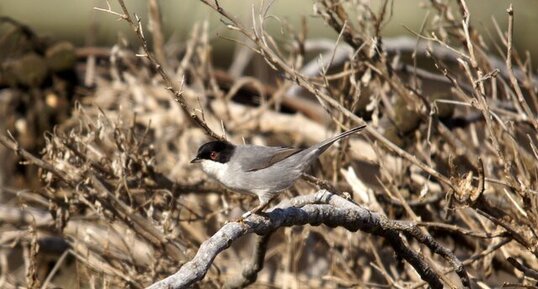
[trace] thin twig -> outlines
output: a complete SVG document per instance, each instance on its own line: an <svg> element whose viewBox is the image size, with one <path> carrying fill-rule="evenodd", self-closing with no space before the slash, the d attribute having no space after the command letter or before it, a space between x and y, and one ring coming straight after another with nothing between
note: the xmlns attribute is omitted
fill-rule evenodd
<svg viewBox="0 0 538 289"><path fill-rule="evenodd" d="M212 138L225 141L224 137L217 134L212 130L209 127L206 122L199 117L195 112L195 110L187 104L183 94L183 79L178 83L171 78L157 59L153 55L149 49L142 29L141 20L138 16L135 15L136 21L131 17L127 8L123 0L118 0L118 1L124 14L114 12L109 5L108 9L94 8L94 9L119 16L124 20L128 22L140 41L145 54L141 56L146 57L161 76L165 83L166 87L174 96L176 102L179 103L182 109L190 118L193 122L203 129Z"/></svg>
<svg viewBox="0 0 538 289"><path fill-rule="evenodd" d="M513 35L514 15L512 5L511 3L509 7L506 11L508 15L508 20L507 45L506 64L510 81L515 92L519 103L522 107L526 114L526 116L531 122L536 130L538 130L538 121L533 113L530 108L524 97L516 77L515 77L512 66L512 51L513 43L512 39Z"/></svg>

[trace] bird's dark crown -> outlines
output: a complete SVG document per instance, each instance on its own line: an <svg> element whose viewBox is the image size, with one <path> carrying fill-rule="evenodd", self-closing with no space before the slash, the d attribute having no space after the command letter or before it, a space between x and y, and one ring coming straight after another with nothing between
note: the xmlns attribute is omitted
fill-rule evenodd
<svg viewBox="0 0 538 289"><path fill-rule="evenodd" d="M198 162L205 159L214 161L222 163L227 163L233 154L234 152L235 146L229 142L219 141L212 141L202 145L198 150L196 158L191 162Z"/></svg>

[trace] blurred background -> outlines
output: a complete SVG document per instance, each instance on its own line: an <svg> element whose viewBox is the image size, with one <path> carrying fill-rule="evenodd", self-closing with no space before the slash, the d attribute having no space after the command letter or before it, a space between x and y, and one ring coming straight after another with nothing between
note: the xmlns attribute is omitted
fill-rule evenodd
<svg viewBox="0 0 538 289"><path fill-rule="evenodd" d="M133 40L134 35L125 23L116 19L112 15L94 10L93 7L107 8L107 1L78 1L58 0L36 1L2 0L0 4L0 15L8 16L28 25L41 35L47 35L54 38L72 41L77 45L85 45L90 41L99 46L108 46L117 42L119 35ZM482 33L484 39L489 42L493 36L497 41L496 32L492 21L493 17L502 28L506 27L507 17L506 10L512 1L515 13L514 44L522 53L527 49L535 60L538 55L538 40L535 32L538 28L538 1L532 0L507 1L503 0L489 1L467 0L471 14L471 24ZM198 0L161 0L162 18L167 41L181 41L187 38L193 23L204 20L209 21L215 47L214 54L229 55L234 43L217 36L231 34L224 26L218 23L220 18ZM309 29L309 38L324 37L336 38L335 33L313 14L311 0L295 0L293 1L274 1L271 11L272 14L294 25L301 23L301 16L305 16ZM425 17L429 17L425 9L420 8L423 1L408 0L393 2L392 18L383 29L382 33L385 37L404 35L413 36L404 28L407 27L414 31L419 31ZM250 17L252 5L260 1L220 0L221 4L231 13L245 19ZM143 21L147 21L147 1L126 1L132 12L140 15ZM277 38L279 25L274 21L269 21L268 31ZM119 11L116 1L109 1L114 11ZM374 11L380 2L373 0L370 4ZM95 35L95 39L87 39L90 34ZM95 34L89 32L95 30Z"/></svg>

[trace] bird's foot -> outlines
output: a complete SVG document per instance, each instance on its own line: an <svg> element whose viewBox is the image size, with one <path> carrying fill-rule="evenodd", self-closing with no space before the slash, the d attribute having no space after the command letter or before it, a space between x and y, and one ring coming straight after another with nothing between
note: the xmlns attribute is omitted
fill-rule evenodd
<svg viewBox="0 0 538 289"><path fill-rule="evenodd" d="M246 212L238 218L227 222L225 223L231 222L235 222L243 224L246 218L247 218L252 215L253 212L251 211L247 211L249 212Z"/></svg>
<svg viewBox="0 0 538 289"><path fill-rule="evenodd" d="M269 202L276 196L274 196L267 201L261 201L259 205L253 209L244 213L239 219L233 221L235 222L244 223L245 219L249 217L253 214L259 215L261 216L265 216L267 215L263 213L263 211L269 204Z"/></svg>
<svg viewBox="0 0 538 289"><path fill-rule="evenodd" d="M249 216L253 214L251 213L253 212L249 211L245 213L240 217L232 221L232 222L236 222L242 224L243 224L245 219L249 217Z"/></svg>
<svg viewBox="0 0 538 289"><path fill-rule="evenodd" d="M253 214L253 213L252 209L251 211L248 211L244 213L241 217L243 219L247 218ZM253 212L256 213L258 212Z"/></svg>
<svg viewBox="0 0 538 289"><path fill-rule="evenodd" d="M246 219L242 216L238 218L231 221L229 222L231 223L235 223L244 224L244 219Z"/></svg>
<svg viewBox="0 0 538 289"><path fill-rule="evenodd" d="M254 214L259 216L266 217L268 215L260 210L252 210L250 211L245 212L242 216L237 219L236 219L231 222L237 222L243 224L246 219Z"/></svg>

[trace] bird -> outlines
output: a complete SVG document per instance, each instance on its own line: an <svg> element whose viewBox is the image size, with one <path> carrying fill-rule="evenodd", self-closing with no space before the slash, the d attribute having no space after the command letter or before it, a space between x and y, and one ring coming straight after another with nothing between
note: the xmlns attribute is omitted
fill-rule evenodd
<svg viewBox="0 0 538 289"><path fill-rule="evenodd" d="M362 131L367 125L360 125L307 148L279 147L252 145L236 145L226 141L218 140L208 142L200 146L195 157L190 163L201 163L201 169L210 177L214 179L229 189L237 192L255 194L259 200L258 206L242 215L242 218L246 218L252 214L258 214L262 212L274 197L294 184L296 180L300 178L316 159L334 143L341 139Z"/></svg>

